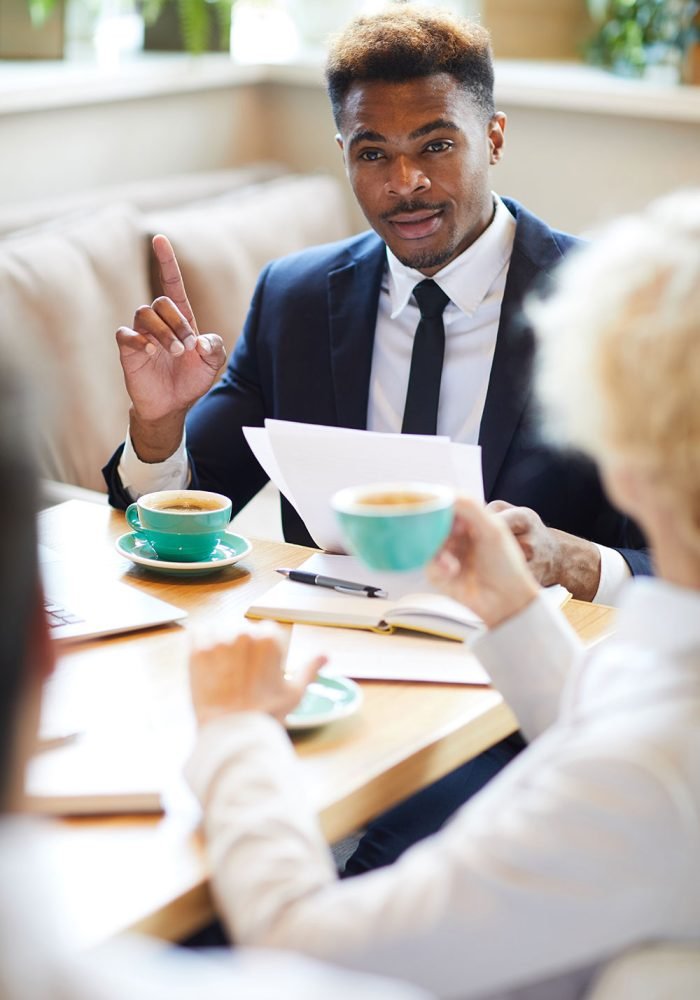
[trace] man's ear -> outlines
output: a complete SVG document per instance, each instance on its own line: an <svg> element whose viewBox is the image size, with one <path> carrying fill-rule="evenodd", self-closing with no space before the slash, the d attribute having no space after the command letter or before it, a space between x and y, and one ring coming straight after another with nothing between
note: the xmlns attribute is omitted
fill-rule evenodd
<svg viewBox="0 0 700 1000"><path fill-rule="evenodd" d="M346 158L344 141L340 133L336 133L335 140L341 152L345 172L349 179L348 163Z"/></svg>
<svg viewBox="0 0 700 1000"><path fill-rule="evenodd" d="M507 121L506 115L501 112L496 112L490 120L487 127L487 135L490 151L490 155L489 159L490 165L494 165L500 161L502 157L505 143L505 132Z"/></svg>

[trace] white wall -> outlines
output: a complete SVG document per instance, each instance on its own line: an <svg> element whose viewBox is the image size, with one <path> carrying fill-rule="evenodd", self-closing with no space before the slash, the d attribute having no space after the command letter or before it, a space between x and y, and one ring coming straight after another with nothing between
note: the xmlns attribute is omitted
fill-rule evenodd
<svg viewBox="0 0 700 1000"><path fill-rule="evenodd" d="M0 72L0 205L128 181L243 164L260 159L276 159L299 171L328 171L344 177L341 155L334 141L334 128L318 67L255 69L254 78L225 61L201 65L214 66L219 79L174 93L167 88L138 97L113 94L88 104L73 92L67 107L54 93L51 106L41 107L41 97L3 98ZM494 172L494 189L517 198L553 225L577 233L618 212L639 208L654 196L675 188L700 183L700 88L670 89L667 94L649 91L650 117L643 117L646 91L632 88L608 103L605 94L579 90L565 108L551 81L529 100L527 88L518 86L520 70L505 66L507 84L498 95L498 105L509 114L506 156ZM356 210L357 229L366 225Z"/></svg>
<svg viewBox="0 0 700 1000"><path fill-rule="evenodd" d="M242 86L199 91L0 115L0 205L26 199L79 192L84 189L178 173L207 170L265 158L267 139L255 126L261 115L259 87Z"/></svg>
<svg viewBox="0 0 700 1000"><path fill-rule="evenodd" d="M700 186L700 128L698 124L612 115L517 107L510 110L506 104L502 107L508 114L506 156L493 172L493 185L501 193L511 195L555 227L578 233L619 213L640 209L656 196L680 187Z"/></svg>

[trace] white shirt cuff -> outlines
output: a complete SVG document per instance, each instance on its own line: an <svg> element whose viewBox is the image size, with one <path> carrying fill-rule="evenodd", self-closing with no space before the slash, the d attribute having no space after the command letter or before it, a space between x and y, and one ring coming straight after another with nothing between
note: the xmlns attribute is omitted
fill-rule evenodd
<svg viewBox="0 0 700 1000"><path fill-rule="evenodd" d="M601 545L597 545L601 558L601 568L599 585L592 603L596 603L615 606L622 586L631 576L631 572L627 563L618 551Z"/></svg>
<svg viewBox="0 0 700 1000"><path fill-rule="evenodd" d="M168 489L184 489L189 485L191 474L186 449L186 434L184 433L178 449L164 461L159 463L145 463L138 458L127 429L124 446L118 469L122 484L134 501L146 493Z"/></svg>

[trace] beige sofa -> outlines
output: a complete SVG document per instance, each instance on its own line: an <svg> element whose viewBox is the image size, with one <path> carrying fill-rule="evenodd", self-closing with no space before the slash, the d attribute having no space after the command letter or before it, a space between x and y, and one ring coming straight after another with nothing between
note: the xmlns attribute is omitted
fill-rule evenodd
<svg viewBox="0 0 700 1000"><path fill-rule="evenodd" d="M128 406L114 336L117 326L130 323L135 308L160 293L150 251L150 236L163 231L173 242L200 329L221 333L230 352L240 332L257 275L266 261L313 244L342 238L351 232L342 184L326 175L292 175L276 164L259 164L251 167L168 179L0 209L0 336L32 361L45 388L46 410L41 419L41 473L47 479L103 492L100 469L125 434Z"/></svg>

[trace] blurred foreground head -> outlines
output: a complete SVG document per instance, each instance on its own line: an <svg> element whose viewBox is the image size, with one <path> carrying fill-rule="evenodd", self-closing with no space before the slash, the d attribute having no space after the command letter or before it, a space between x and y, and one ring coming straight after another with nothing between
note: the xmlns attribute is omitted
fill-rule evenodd
<svg viewBox="0 0 700 1000"><path fill-rule="evenodd" d="M550 434L562 443L582 450L598 462L612 499L638 520L653 539L664 511L673 512L674 526L688 545L700 555L700 189L672 194L652 203L642 214L622 218L601 232L588 247L568 257L558 273L554 293L548 300L531 303L528 312L540 337L540 366L538 388Z"/></svg>
<svg viewBox="0 0 700 1000"><path fill-rule="evenodd" d="M34 693L40 689L40 677L45 665L38 669L37 659L46 642L36 631L41 628L41 604L39 592L36 550L36 520L38 485L34 462L33 417L28 378L16 366L6 341L0 335L0 812L8 807L15 791L13 785L19 783L23 764L21 746L34 735L22 733L28 716L29 702L39 703Z"/></svg>

